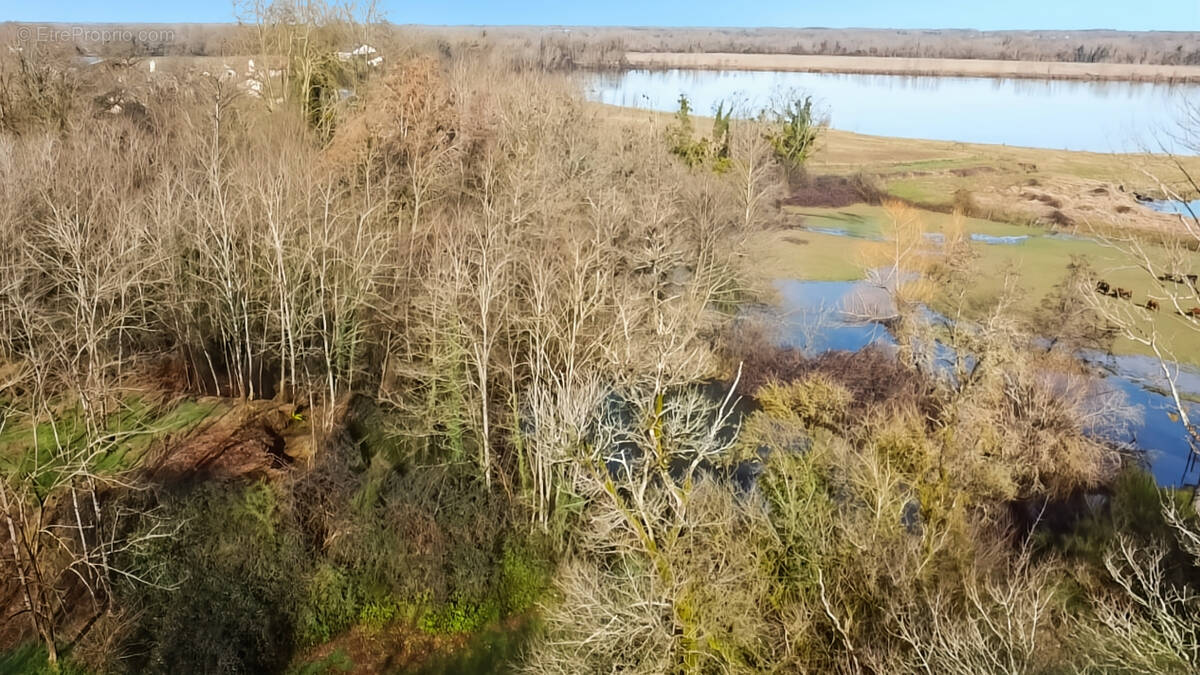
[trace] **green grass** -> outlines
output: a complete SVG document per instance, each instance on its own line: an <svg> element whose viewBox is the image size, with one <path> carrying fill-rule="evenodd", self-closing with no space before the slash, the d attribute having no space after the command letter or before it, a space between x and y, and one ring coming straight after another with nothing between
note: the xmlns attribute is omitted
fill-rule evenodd
<svg viewBox="0 0 1200 675"><path fill-rule="evenodd" d="M959 182L937 177L917 177L891 180L887 182L886 190L891 195L914 203L931 205L936 204L951 204L955 193L961 187Z"/></svg>
<svg viewBox="0 0 1200 675"><path fill-rule="evenodd" d="M909 171L943 171L956 168L989 167L996 171L978 174L972 178L989 183L1009 183L1026 175L1026 170L1021 164L1036 166L1038 175L1050 176L1061 175L1127 184L1131 189L1148 190L1158 186L1146 173L1169 179L1177 175L1177 169L1169 157L1079 152L930 140L881 137L829 129L822 137L819 150L810 163L810 169L816 173L874 173L882 176ZM1200 171L1200 158L1184 157L1179 160L1194 174ZM954 179L962 177L946 174L933 179Z"/></svg>
<svg viewBox="0 0 1200 675"><path fill-rule="evenodd" d="M475 635L465 647L450 654L435 658L429 663L413 672L423 675L479 675L514 672L514 666L530 639L539 629L534 619L525 619L514 626L498 626Z"/></svg>
<svg viewBox="0 0 1200 675"><path fill-rule="evenodd" d="M120 471L137 465L155 441L163 435L192 428L225 408L225 404L184 399L166 404L152 403L139 396L132 396L122 401L120 407L107 418L103 432L109 439L103 453L95 460L94 469L104 472ZM82 410L75 405L60 412L53 423L42 421L35 427L18 416L11 414L0 436L0 471L27 471L37 462L43 466L52 465L63 455L63 449L81 449L88 441Z"/></svg>
<svg viewBox="0 0 1200 675"><path fill-rule="evenodd" d="M856 241L833 235L805 232L772 232L758 236L752 244L748 256L755 270L769 279L791 279L848 281L862 278L864 269L857 254L852 250Z"/></svg>
<svg viewBox="0 0 1200 675"><path fill-rule="evenodd" d="M790 215L802 217L806 227L846 230L853 238L799 229L763 233L750 242L750 257L756 269L768 278L841 281L861 279L866 272L864 263L867 252L875 244L869 239L881 237L886 216L882 207L860 204L844 208L785 208ZM1039 235L1042 230L972 218L965 221L968 232L998 236ZM953 216L932 212L922 212L929 231L942 232Z"/></svg>
<svg viewBox="0 0 1200 675"><path fill-rule="evenodd" d="M313 662L301 665L290 671L294 675L331 675L352 672L355 664L343 649L337 649L325 657Z"/></svg>
<svg viewBox="0 0 1200 675"><path fill-rule="evenodd" d="M881 236L888 218L884 207L864 204L857 204L849 207L836 208L785 207L785 213L803 217L805 226L844 229L853 234L861 236ZM1003 223L976 218L966 218L965 225L967 232L997 236L1041 235L1043 230L1026 226ZM928 232L943 232L953 219L952 215L922 210L921 215ZM802 235L807 233L797 232Z"/></svg>
<svg viewBox="0 0 1200 675"><path fill-rule="evenodd" d="M85 675L85 671L71 663L69 659L61 653L57 671L51 668L47 661L47 652L41 644L30 642L22 645L6 652L0 653L0 675Z"/></svg>
<svg viewBox="0 0 1200 675"><path fill-rule="evenodd" d="M1018 246L975 246L980 255L976 268L980 282L973 293L977 299L984 300L999 293L1007 270L1019 272L1019 284L1023 291L1016 307L1029 311L1034 310L1042 300L1066 275L1066 266L1072 255L1082 256L1088 261L1099 276L1114 286L1132 290L1134 304L1144 304L1148 296L1156 292L1144 271L1137 269L1132 261L1117 251L1092 241L1058 239L1038 237ZM1131 307L1129 301L1114 300L1104 302L1118 303L1140 315L1155 328L1163 343L1179 362L1200 366L1200 334L1196 323L1174 313L1164 304L1162 311L1154 313ZM1140 344L1120 337L1114 346L1114 353L1152 355L1152 351ZM1200 256L1193 253L1188 256L1191 260L1190 269L1200 269Z"/></svg>
<svg viewBox="0 0 1200 675"><path fill-rule="evenodd" d="M898 173L928 171L944 171L952 169L967 168L978 166L980 162L976 157L966 157L964 158L941 158L902 162L888 165L882 173Z"/></svg>

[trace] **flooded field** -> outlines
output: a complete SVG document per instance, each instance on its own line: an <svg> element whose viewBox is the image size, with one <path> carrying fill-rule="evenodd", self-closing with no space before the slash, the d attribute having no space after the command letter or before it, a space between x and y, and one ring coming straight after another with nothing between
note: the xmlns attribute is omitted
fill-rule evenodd
<svg viewBox="0 0 1200 675"><path fill-rule="evenodd" d="M780 305L781 343L815 355L829 350L856 351L872 345L890 348L896 344L884 325L862 319L888 300L880 289L860 281L811 281L781 280L776 283ZM1145 356L1117 356L1089 353L1079 355L1094 367L1108 389L1118 391L1136 414L1111 439L1142 451L1147 463L1159 484L1166 486L1181 485L1187 482L1189 447L1172 400L1165 393L1165 384L1157 361ZM1176 384L1185 395L1200 396L1200 370L1177 366ZM1200 416L1200 405L1190 404L1192 416Z"/></svg>

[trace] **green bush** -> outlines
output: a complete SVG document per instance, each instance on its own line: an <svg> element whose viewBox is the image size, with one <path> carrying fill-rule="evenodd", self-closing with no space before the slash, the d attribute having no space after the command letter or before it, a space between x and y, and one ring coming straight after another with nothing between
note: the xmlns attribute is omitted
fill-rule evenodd
<svg viewBox="0 0 1200 675"><path fill-rule="evenodd" d="M459 675L465 673L504 673L512 671L512 664L517 662L521 654L526 650L531 637L537 634L538 626L533 620L527 620L514 628L504 627L485 631L473 637L465 647L435 658L415 672L421 675Z"/></svg>
<svg viewBox="0 0 1200 675"><path fill-rule="evenodd" d="M852 401L852 395L846 388L828 377L818 374L812 374L791 383L770 382L759 389L755 396L766 414L777 419L799 418L806 426L835 429L843 418L847 407Z"/></svg>
<svg viewBox="0 0 1200 675"><path fill-rule="evenodd" d="M359 614L359 592L351 575L327 563L321 563L308 583L306 603L301 612L297 636L300 644L307 646L324 643L352 626Z"/></svg>
<svg viewBox="0 0 1200 675"><path fill-rule="evenodd" d="M693 125L690 115L691 110L690 103L685 95L681 95L679 99L679 109L675 116L677 121L667 131L669 147L670 151L677 156L689 167L695 167L701 165L707 160L709 153L709 144L707 139L694 140L693 135Z"/></svg>
<svg viewBox="0 0 1200 675"><path fill-rule="evenodd" d="M261 484L239 489L224 484L210 483L165 499L164 517L183 524L175 537L162 540L157 549L151 551L146 564L159 568L172 588L133 586L122 589L121 605L142 608L128 641L126 653L138 655L127 663L133 672L275 672L281 670L293 655L299 584L305 579L307 556L302 541L270 486Z"/></svg>
<svg viewBox="0 0 1200 675"><path fill-rule="evenodd" d="M377 601L373 600L363 604L358 614L358 624L371 631L378 631L398 617L401 608L400 604L390 600Z"/></svg>
<svg viewBox="0 0 1200 675"><path fill-rule="evenodd" d="M395 622L408 622L437 635L474 633L508 615L529 611L547 585L551 571L549 548L527 537L503 495L488 490L469 465L384 467L376 461L354 461L361 449L354 443L328 451L321 466L289 488L265 483L249 485L210 482L169 493L159 500L163 518L183 525L175 537L161 540L142 564L160 570L171 589L122 586L120 605L143 608L121 651L139 654L126 665L135 672L278 672L290 664L297 650L329 641L357 625L376 632ZM361 498L368 483L373 495Z"/></svg>
<svg viewBox="0 0 1200 675"><path fill-rule="evenodd" d="M792 98L773 112L772 128L767 137L772 146L776 158L793 178L802 175L804 165L815 150L819 136L824 126L815 116L812 96Z"/></svg>
<svg viewBox="0 0 1200 675"><path fill-rule="evenodd" d="M1175 500L1178 505L1186 506L1188 498L1187 492L1160 489L1152 474L1141 467L1130 467L1121 472L1112 483L1107 507L1088 514L1069 532L1059 533L1048 531L1039 534L1040 545L1087 561L1098 568L1102 567L1104 555L1109 552L1119 536L1132 537L1142 544L1167 544L1174 557L1182 557L1174 544L1176 537L1163 515L1164 500Z"/></svg>
<svg viewBox="0 0 1200 675"><path fill-rule="evenodd" d="M450 634L473 633L505 617L523 613L531 609L549 586L552 570L546 547L533 540L510 536L505 542L500 556L492 565L493 571L484 585L456 590L448 602L434 606L426 611L419 622L420 629L432 634Z"/></svg>
<svg viewBox="0 0 1200 675"><path fill-rule="evenodd" d="M505 614L519 614L531 609L549 585L552 571L548 558L537 546L528 541L516 543L511 541L505 545L500 562L500 581L499 585L502 601L502 608Z"/></svg>
<svg viewBox="0 0 1200 675"><path fill-rule="evenodd" d="M703 137L694 139L690 102L685 95L681 95L675 123L667 129L667 139L670 152L678 157L689 167L699 167L707 164L715 173L723 173L731 167L731 128L732 107L727 111L723 102L719 103L714 115L712 140Z"/></svg>
<svg viewBox="0 0 1200 675"><path fill-rule="evenodd" d="M712 156L712 170L717 173L724 173L732 167L731 151L731 126L732 106L726 111L723 100L718 106L714 114Z"/></svg>
<svg viewBox="0 0 1200 675"><path fill-rule="evenodd" d="M494 597L481 600L461 595L440 606L427 611L418 624L420 629L433 635L459 634L475 632L499 619L501 615L499 604Z"/></svg>

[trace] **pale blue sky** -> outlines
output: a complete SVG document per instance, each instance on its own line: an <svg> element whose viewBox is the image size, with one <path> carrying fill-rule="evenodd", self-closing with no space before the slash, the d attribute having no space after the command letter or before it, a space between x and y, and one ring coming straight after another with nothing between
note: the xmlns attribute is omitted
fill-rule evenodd
<svg viewBox="0 0 1200 675"><path fill-rule="evenodd" d="M987 29L1064 29L1109 28L1129 30L1200 30L1200 0L770 0L755 2L740 0L602 0L433 0L426 2L380 0L387 18L394 23L456 24L724 26L801 26L920 28L953 27ZM82 22L86 21L203 22L232 20L232 2L171 0L0 0L0 20Z"/></svg>

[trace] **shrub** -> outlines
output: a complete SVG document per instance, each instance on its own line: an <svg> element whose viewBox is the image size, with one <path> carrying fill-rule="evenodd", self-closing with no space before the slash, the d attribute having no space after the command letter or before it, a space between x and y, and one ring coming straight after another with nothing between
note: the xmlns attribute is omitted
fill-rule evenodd
<svg viewBox="0 0 1200 675"><path fill-rule="evenodd" d="M731 152L732 137L731 132L732 106L727 110L724 102L719 103L714 113L712 140L702 137L698 139L693 138L693 126L690 103L685 95L680 95L679 108L675 116L675 123L668 128L666 133L669 151L681 159L687 166L693 168L706 165L715 173L722 174L734 167Z"/></svg>
<svg viewBox="0 0 1200 675"><path fill-rule="evenodd" d="M351 575L344 571L327 563L321 563L309 581L304 605L301 610L297 634L299 643L304 646L322 644L352 626L360 613L360 603L359 592Z"/></svg>
<svg viewBox="0 0 1200 675"><path fill-rule="evenodd" d="M370 631L377 631L393 621L399 614L401 608L399 604L389 601L368 601L361 608L358 615L358 623Z"/></svg>
<svg viewBox="0 0 1200 675"><path fill-rule="evenodd" d="M519 614L531 609L549 585L552 570L545 549L528 540L517 540L511 538L505 544L499 567L499 588L502 608L505 614Z"/></svg>
<svg viewBox="0 0 1200 675"><path fill-rule="evenodd" d="M770 416L781 419L797 417L808 427L836 428L852 400L850 392L839 383L820 373L813 373L791 383L770 382L757 392L757 398L764 411Z"/></svg>
<svg viewBox="0 0 1200 675"><path fill-rule="evenodd" d="M715 173L724 173L732 167L731 150L731 126L732 106L726 111L725 104L722 100L714 113L714 118L712 139L712 168Z"/></svg>
<svg viewBox="0 0 1200 675"><path fill-rule="evenodd" d="M668 128L667 136L670 152L677 156L689 167L697 167L706 162L710 153L710 146L708 140L703 138L696 141L693 137L693 125L690 115L691 109L689 101L685 95L681 95L679 101L679 109L675 116L675 124Z"/></svg>
<svg viewBox="0 0 1200 675"><path fill-rule="evenodd" d="M273 672L284 668L293 654L298 598L297 588L304 578L307 556L297 532L271 486L263 484L240 488L219 484L209 484L169 497L164 516L183 525L175 538L163 541L149 557L149 565L160 566L173 588L130 588L122 602L143 609L127 644L127 653L138 655L130 660L130 668L139 672L213 672L222 671Z"/></svg>
<svg viewBox="0 0 1200 675"><path fill-rule="evenodd" d="M812 96L792 97L772 112L771 128L767 137L773 147L776 159L782 164L791 179L796 179L803 175L804 165L815 150L818 138L824 126L814 115Z"/></svg>
<svg viewBox="0 0 1200 675"><path fill-rule="evenodd" d="M971 191L964 189L957 189L953 196L953 206L954 210L966 216L972 217L981 215L980 209Z"/></svg>
<svg viewBox="0 0 1200 675"><path fill-rule="evenodd" d="M425 632L436 635L449 634L458 634L474 632L499 619L501 615L498 602L493 598L478 599L463 595L453 599L441 606L430 610L420 619L419 626Z"/></svg>

